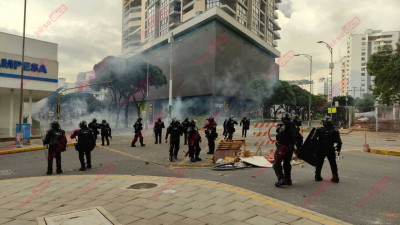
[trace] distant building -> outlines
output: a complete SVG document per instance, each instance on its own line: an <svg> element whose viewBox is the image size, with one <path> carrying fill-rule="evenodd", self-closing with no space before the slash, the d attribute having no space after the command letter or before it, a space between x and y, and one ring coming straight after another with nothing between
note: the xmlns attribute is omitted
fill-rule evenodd
<svg viewBox="0 0 400 225"><path fill-rule="evenodd" d="M355 98L360 97L366 93L371 93L369 88L374 86L374 79L367 73L366 65L370 56L374 53L378 52L381 47L388 46L393 49L395 49L397 43L400 43L400 31L393 31L383 32L380 30L373 30L369 29L363 34L354 34L350 36L347 42L347 58L345 62L341 64L343 69L342 78L343 79L347 80L347 84L342 89L342 96L347 93Z"/></svg>
<svg viewBox="0 0 400 225"><path fill-rule="evenodd" d="M59 78L58 80L57 89L61 88L64 89L71 88L75 87L75 83L70 83L66 82L66 78ZM65 94L73 93L76 91L73 89L65 91L62 93Z"/></svg>
<svg viewBox="0 0 400 225"><path fill-rule="evenodd" d="M104 100L106 95L108 92L107 90L95 91L89 86L84 87L80 87L81 86L84 86L90 84L90 82L95 76L92 70L87 72L79 72L77 75L77 80L75 84L75 87L79 87L79 88L75 89L76 92L87 93L92 93L95 97L97 99L101 101L103 101Z"/></svg>

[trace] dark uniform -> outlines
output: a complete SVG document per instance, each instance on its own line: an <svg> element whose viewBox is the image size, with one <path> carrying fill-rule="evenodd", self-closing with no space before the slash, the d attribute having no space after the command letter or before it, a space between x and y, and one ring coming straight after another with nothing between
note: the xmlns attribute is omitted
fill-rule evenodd
<svg viewBox="0 0 400 225"><path fill-rule="evenodd" d="M61 152L66 150L67 139L66 139L65 135L65 131L61 129L59 123L55 121L51 123L51 128L47 133L44 139L43 140L43 144L45 145L49 145L48 152L48 162L47 175L51 175L53 171L53 158L57 159L56 160L57 174L63 173L61 165Z"/></svg>
<svg viewBox="0 0 400 225"><path fill-rule="evenodd" d="M89 123L88 126L93 132L95 136L95 139L96 141L99 133L98 129L100 128L100 124L97 123L97 119L95 118L92 120L93 121Z"/></svg>
<svg viewBox="0 0 400 225"><path fill-rule="evenodd" d="M78 137L77 144L76 142L75 147L79 154L79 159L81 164L81 168L78 170L82 171L86 170L86 168L90 169L92 167L91 162L91 152L94 148L96 145L95 137L93 131L89 128L88 127L86 121L82 121L79 125L80 126L80 130L75 130L71 136L71 139ZM85 164L84 157L86 154L86 160L87 162L85 167Z"/></svg>
<svg viewBox="0 0 400 225"><path fill-rule="evenodd" d="M187 139L188 131L187 133L189 126L190 123L189 118L185 118L185 119L182 123L184 135L184 145L187 145Z"/></svg>
<svg viewBox="0 0 400 225"><path fill-rule="evenodd" d="M194 120L192 120L188 129L188 146L189 156L191 160L191 162L201 161L202 160L199 156L201 149L200 147L201 137L196 126L196 121Z"/></svg>
<svg viewBox="0 0 400 225"><path fill-rule="evenodd" d="M215 117L211 116L207 119L207 122L205 126L204 125L206 137L208 141L209 152L208 150L207 154L214 154L215 146L215 140L218 136L217 132L216 131L217 124L214 120L214 118Z"/></svg>
<svg viewBox="0 0 400 225"><path fill-rule="evenodd" d="M183 133L183 128L176 119L173 119L170 125L167 129L165 140L167 144L168 135L169 136L170 134L170 144L169 157L169 161L173 162L173 159L177 159L178 151L179 151L180 137Z"/></svg>
<svg viewBox="0 0 400 225"><path fill-rule="evenodd" d="M241 120L240 125L241 126L242 126L242 137L247 137L247 130L249 130L250 122L250 120L245 117ZM243 126L241 125L243 124Z"/></svg>
<svg viewBox="0 0 400 225"><path fill-rule="evenodd" d="M325 117L322 121L323 127L317 129L311 140L313 144L317 144L318 148L316 155L317 157L317 162L315 176L315 181L322 181L321 172L323 165L325 157L327 157L330 164L332 175L331 181L337 183L339 182L338 171L336 160L335 149L340 154L342 143L339 131L334 128L332 121L330 117ZM337 143L336 148L334 146L335 143Z"/></svg>
<svg viewBox="0 0 400 225"><path fill-rule="evenodd" d="M236 120L233 119L233 116L231 116L226 122L226 132L228 136L227 140L232 140L233 136L233 135L235 131L234 125L236 124L236 125L238 124Z"/></svg>
<svg viewBox="0 0 400 225"><path fill-rule="evenodd" d="M132 139L131 147L136 147L136 145L135 145L139 137L139 140L141 144L141 146L145 146L145 144L143 142L143 137L141 131L143 128L143 126L141 122L142 120L143 119L139 117L136 122L133 126L134 127L134 131L135 135L133 141Z"/></svg>
<svg viewBox="0 0 400 225"><path fill-rule="evenodd" d="M295 115L294 120L293 118L293 122L298 130L300 131L302 125L302 121L300 120L298 115Z"/></svg>
<svg viewBox="0 0 400 225"><path fill-rule="evenodd" d="M100 125L101 134L102 146L104 146L104 140L106 140L107 144L108 146L109 144L109 137L112 138L111 131L111 129L108 123L106 123L106 119L105 121L104 119Z"/></svg>
<svg viewBox="0 0 400 225"><path fill-rule="evenodd" d="M277 148L274 155L274 161L273 168L279 181L275 183L275 187L279 187L283 185L292 185L291 176L291 164L290 164L294 150L295 150L294 146L296 145L298 149L301 148L302 143L303 139L301 135L294 124L290 119L290 115L286 112L282 117L282 122L284 123L278 125L276 138L277 140L276 144ZM283 167L284 173L282 170L282 160L283 162Z"/></svg>
<svg viewBox="0 0 400 225"><path fill-rule="evenodd" d="M162 122L161 118L158 118L158 120L155 124L154 126L155 140L155 144L161 143L162 131L163 128L165 128L164 122Z"/></svg>

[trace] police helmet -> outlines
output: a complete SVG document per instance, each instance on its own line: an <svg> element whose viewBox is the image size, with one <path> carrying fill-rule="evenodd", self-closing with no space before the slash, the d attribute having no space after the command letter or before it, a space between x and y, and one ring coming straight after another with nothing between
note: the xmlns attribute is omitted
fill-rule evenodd
<svg viewBox="0 0 400 225"><path fill-rule="evenodd" d="M79 123L79 126L82 130L82 128L86 128L87 126L87 122L84 120Z"/></svg>
<svg viewBox="0 0 400 225"><path fill-rule="evenodd" d="M214 121L214 117L212 116L211 116L206 120L210 121Z"/></svg>
<svg viewBox="0 0 400 225"><path fill-rule="evenodd" d="M60 126L58 122L57 121L53 121L50 125L52 129L56 129L60 128Z"/></svg>
<svg viewBox="0 0 400 225"><path fill-rule="evenodd" d="M290 119L290 114L288 113L283 113L281 119L282 122L285 123L290 122L291 118Z"/></svg>
<svg viewBox="0 0 400 225"><path fill-rule="evenodd" d="M141 121L143 119L140 117L136 120Z"/></svg>
<svg viewBox="0 0 400 225"><path fill-rule="evenodd" d="M333 126L333 123L331 117L327 116L323 118L321 122L324 127L328 127Z"/></svg>
<svg viewBox="0 0 400 225"><path fill-rule="evenodd" d="M91 121L95 123L97 122L97 119L95 118Z"/></svg>
<svg viewBox="0 0 400 225"><path fill-rule="evenodd" d="M102 123L106 123L106 120L102 120Z"/></svg>

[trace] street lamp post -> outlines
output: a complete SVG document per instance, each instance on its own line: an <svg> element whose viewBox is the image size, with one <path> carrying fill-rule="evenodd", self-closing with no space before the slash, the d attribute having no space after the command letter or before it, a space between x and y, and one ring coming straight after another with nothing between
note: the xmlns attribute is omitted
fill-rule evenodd
<svg viewBox="0 0 400 225"><path fill-rule="evenodd" d="M308 59L310 60L310 87L309 102L308 118L309 117L308 127L311 127L311 105L312 89L312 56L307 54L297 54L294 56L299 56L303 55L304 56Z"/></svg>
<svg viewBox="0 0 400 225"><path fill-rule="evenodd" d="M331 117L332 119L333 103L332 105L333 101L333 96L332 92L333 84L332 86L333 82L333 70L334 66L333 61L333 50L331 46L327 43L323 41L319 41L316 43L324 43L329 50L331 55L331 61L329 65L329 67L331 71L330 73L331 77L331 89L330 93L331 99L330 98L331 102L331 108L330 106L331 113Z"/></svg>
<svg viewBox="0 0 400 225"><path fill-rule="evenodd" d="M23 97L23 86L24 72L23 67L24 69L24 59L25 41L25 37L26 17L26 8L27 0L25 0L24 3L24 13L23 32L22 52L22 62L21 71L20 90L20 100L19 119L19 138L17 141L17 148L22 148L23 146L23 137L21 137L22 131L22 125Z"/></svg>
<svg viewBox="0 0 400 225"><path fill-rule="evenodd" d="M170 75L169 92L169 99L168 110L169 118L171 118L172 110L172 74L172 66L173 58L172 60L173 47L174 39L172 31L171 33L170 40L169 40L171 44L170 49Z"/></svg>

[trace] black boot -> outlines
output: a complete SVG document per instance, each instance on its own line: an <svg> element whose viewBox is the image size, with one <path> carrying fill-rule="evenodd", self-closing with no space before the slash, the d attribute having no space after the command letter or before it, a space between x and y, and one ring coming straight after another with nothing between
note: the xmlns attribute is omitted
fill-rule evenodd
<svg viewBox="0 0 400 225"><path fill-rule="evenodd" d="M177 160L177 155L174 155L174 159Z"/></svg>
<svg viewBox="0 0 400 225"><path fill-rule="evenodd" d="M46 175L47 174L48 175L52 175L52 171L47 171Z"/></svg>
<svg viewBox="0 0 400 225"><path fill-rule="evenodd" d="M171 156L169 156L169 161L172 162L173 162L173 157Z"/></svg>
<svg viewBox="0 0 400 225"><path fill-rule="evenodd" d="M335 175L331 178L331 182L338 183L339 183L339 177Z"/></svg>
<svg viewBox="0 0 400 225"><path fill-rule="evenodd" d="M86 165L88 166L85 168L89 169L93 167L91 165Z"/></svg>
<svg viewBox="0 0 400 225"><path fill-rule="evenodd" d="M323 181L323 179L320 175L316 175L315 177L315 181Z"/></svg>
<svg viewBox="0 0 400 225"><path fill-rule="evenodd" d="M189 159L192 161L190 162L196 162L196 159L194 158Z"/></svg>
<svg viewBox="0 0 400 225"><path fill-rule="evenodd" d="M86 169L86 167L82 167L78 170L83 171L87 170Z"/></svg>
<svg viewBox="0 0 400 225"><path fill-rule="evenodd" d="M278 182L275 183L276 188L277 187L280 187L284 185L285 184L285 180L283 179L279 179Z"/></svg>
<svg viewBox="0 0 400 225"><path fill-rule="evenodd" d="M136 147L136 146L132 141L131 146L132 147Z"/></svg>
<svg viewBox="0 0 400 225"><path fill-rule="evenodd" d="M284 184L287 185L291 186L292 184L292 180L289 178L285 178L284 180Z"/></svg>
<svg viewBox="0 0 400 225"><path fill-rule="evenodd" d="M146 145L142 143L141 142L141 146L144 147Z"/></svg>
<svg viewBox="0 0 400 225"><path fill-rule="evenodd" d="M57 170L57 174L60 174L64 172L61 170Z"/></svg>

